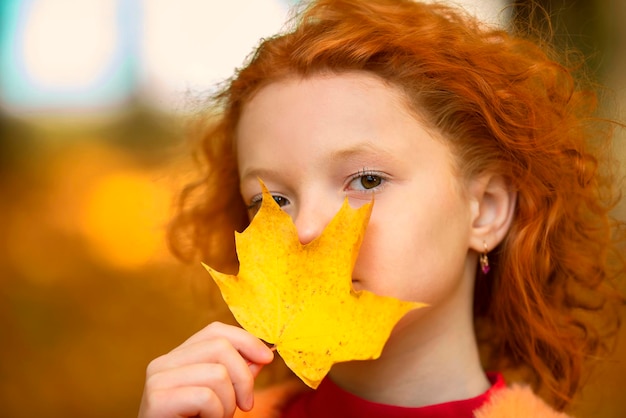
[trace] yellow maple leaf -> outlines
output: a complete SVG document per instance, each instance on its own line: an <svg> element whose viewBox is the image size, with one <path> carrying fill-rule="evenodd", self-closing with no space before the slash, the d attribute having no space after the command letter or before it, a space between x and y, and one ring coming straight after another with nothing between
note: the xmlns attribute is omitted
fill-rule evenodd
<svg viewBox="0 0 626 418"><path fill-rule="evenodd" d="M374 359L378 358L395 324L410 310L424 305L376 295L368 291L355 291L352 286L352 271L372 208L372 202L353 210L345 199L342 207L318 238L305 245L300 244L296 228L289 215L280 208L262 183L263 197L260 210L243 233L235 233L236 245L240 266L237 276L220 273L205 265L219 287L223 297L236 319L244 329L261 339L274 345L288 367L310 387L316 388L333 364L346 361Z"/></svg>

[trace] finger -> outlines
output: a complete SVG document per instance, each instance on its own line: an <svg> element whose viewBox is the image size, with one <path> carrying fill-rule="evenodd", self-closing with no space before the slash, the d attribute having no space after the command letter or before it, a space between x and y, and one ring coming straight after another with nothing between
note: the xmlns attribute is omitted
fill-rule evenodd
<svg viewBox="0 0 626 418"><path fill-rule="evenodd" d="M175 369L166 370L149 377L146 382L146 387L148 391L159 391L182 387L203 387L210 388L216 395L222 405L227 416L235 412L236 400L236 396L234 386L230 378L228 371L224 365L220 364L214 364L200 363L185 366Z"/></svg>
<svg viewBox="0 0 626 418"><path fill-rule="evenodd" d="M155 359L148 366L149 374L158 372L165 369L190 364L204 362L215 362L219 357L219 350L233 351L227 346L232 346L239 357L244 357L246 362L258 364L269 364L273 359L274 355L272 349L268 348L262 341L243 330L235 327L231 327L224 332L209 334L205 333L201 336L196 335L170 352Z"/></svg>
<svg viewBox="0 0 626 418"><path fill-rule="evenodd" d="M197 343L189 347L188 356L196 356L197 351L203 352L215 362L224 366L233 388L235 392L236 404L242 409L247 410L252 406L254 382L254 376L248 365L248 361L240 353L237 348L232 345L231 341L223 337L212 340L211 344Z"/></svg>
<svg viewBox="0 0 626 418"><path fill-rule="evenodd" d="M264 365L250 362L249 364L248 362L248 367L251 372L253 377L256 378L264 366Z"/></svg>
<svg viewBox="0 0 626 418"><path fill-rule="evenodd" d="M270 348L262 341L248 332L241 328L219 322L213 322L192 336L177 348L182 348L186 346L200 342L222 337L228 339L235 348L249 361L259 364L269 364L273 359L273 354Z"/></svg>
<svg viewBox="0 0 626 418"><path fill-rule="evenodd" d="M147 379L169 370L176 370L197 364L221 365L225 370L231 385L235 392L236 404L242 409L247 409L251 405L253 396L254 376L247 362L227 338L221 337L208 341L203 341L181 347L152 361L148 367L147 374Z"/></svg>
<svg viewBox="0 0 626 418"><path fill-rule="evenodd" d="M209 388L201 386L186 386L150 392L145 398L139 416L140 418L145 417L155 418L188 417L215 418L232 417L233 412L226 416L226 412L217 395Z"/></svg>
<svg viewBox="0 0 626 418"><path fill-rule="evenodd" d="M217 338L227 338L231 343L243 357L251 363L262 364L269 364L274 358L273 350L268 347L264 342L241 328L217 322L214 322L195 334L178 347L171 351L172 353L178 350L182 350L191 345L197 344L201 342L210 341Z"/></svg>
<svg viewBox="0 0 626 418"><path fill-rule="evenodd" d="M150 375L161 371L199 363L228 363L243 370L244 368L238 364L246 365L248 361L233 345L229 340L223 337L219 337L208 341L203 341L179 347L164 355L163 355L152 361L148 367Z"/></svg>

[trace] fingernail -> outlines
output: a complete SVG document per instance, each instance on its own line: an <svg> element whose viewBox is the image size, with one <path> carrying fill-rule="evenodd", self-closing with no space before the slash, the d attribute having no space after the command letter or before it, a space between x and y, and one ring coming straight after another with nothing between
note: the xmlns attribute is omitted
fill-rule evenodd
<svg viewBox="0 0 626 418"><path fill-rule="evenodd" d="M256 378L260 371L263 367L263 365L258 364L254 363L250 363L249 366L249 368L253 376Z"/></svg>
<svg viewBox="0 0 626 418"><path fill-rule="evenodd" d="M266 351L267 360L270 362L274 359L274 352L276 351L276 347L275 345L271 347L269 347L271 351Z"/></svg>
<svg viewBox="0 0 626 418"><path fill-rule="evenodd" d="M252 391L248 396L245 403L246 407L246 411L250 411L253 408L254 404L254 394Z"/></svg>

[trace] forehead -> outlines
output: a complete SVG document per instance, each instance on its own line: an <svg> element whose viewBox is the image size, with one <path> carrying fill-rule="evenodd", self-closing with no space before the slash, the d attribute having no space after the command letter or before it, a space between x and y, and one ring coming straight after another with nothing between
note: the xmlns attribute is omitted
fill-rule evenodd
<svg viewBox="0 0 626 418"><path fill-rule="evenodd" d="M243 107L236 133L236 143L239 151L280 140L286 145L299 144L312 146L331 145L341 138L343 143L354 137L367 137L374 134L373 129L396 123L395 119L407 118L409 111L399 90L389 85L377 77L364 73L344 73L340 74L322 74L304 78L300 77L292 77L273 82L261 88Z"/></svg>
<svg viewBox="0 0 626 418"><path fill-rule="evenodd" d="M402 91L376 76L360 72L356 73L326 74L303 78L289 78L269 84L261 89L244 107L237 129L237 163L242 177L261 168L265 170L288 166L295 172L306 167L325 164L329 161L366 154L370 156L393 156L397 159L417 161L429 142L446 142L410 108Z"/></svg>
<svg viewBox="0 0 626 418"><path fill-rule="evenodd" d="M415 119L421 123L423 119L408 105L409 101L400 89L377 76L366 72L348 72L344 73L328 73L318 74L304 78L294 76L278 80L262 87L244 105L236 128L235 137L238 147L247 145L247 138L258 137L261 131L275 130L275 134L285 134L288 129L293 135L306 124L307 128L322 132L331 129L336 130L342 127L353 129L374 125L392 124L401 119Z"/></svg>
<svg viewBox="0 0 626 418"><path fill-rule="evenodd" d="M364 71L345 71L343 72L321 72L306 76L292 75L275 80L260 87L243 105L242 114L266 102L268 97L275 96L287 91L300 92L304 95L314 93L321 99L327 99L331 101L336 101L338 96L350 96L363 98L368 95L383 95L392 100L406 111L410 111L409 101L402 89L373 73ZM297 99L299 95L295 94L290 98Z"/></svg>

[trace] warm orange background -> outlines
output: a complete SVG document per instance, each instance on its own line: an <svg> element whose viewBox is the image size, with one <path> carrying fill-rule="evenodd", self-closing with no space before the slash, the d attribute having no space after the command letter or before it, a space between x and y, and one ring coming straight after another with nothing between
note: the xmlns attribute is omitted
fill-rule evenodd
<svg viewBox="0 0 626 418"><path fill-rule="evenodd" d="M173 185L184 181L184 170L178 169L179 153L176 125L165 125L152 117L142 116L96 128L91 125L27 125L1 118L0 165L0 312L0 417L65 417L69 416L108 417L135 416L140 399L145 367L148 361L172 348L207 322L206 275L198 279L198 266L184 267L175 263L164 246L163 228L170 213Z"/></svg>

